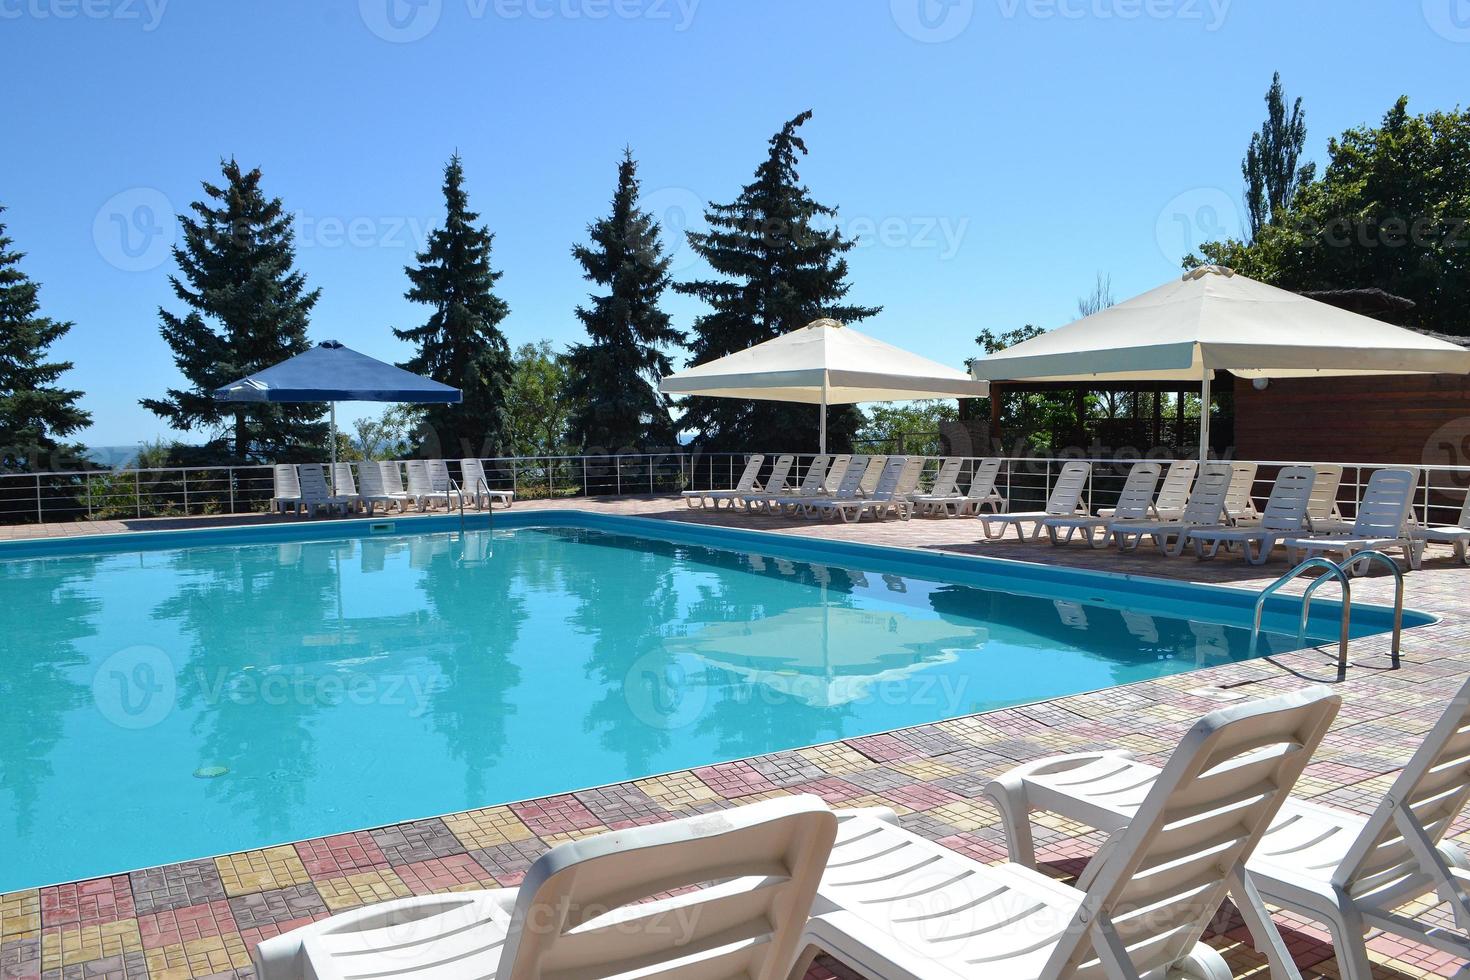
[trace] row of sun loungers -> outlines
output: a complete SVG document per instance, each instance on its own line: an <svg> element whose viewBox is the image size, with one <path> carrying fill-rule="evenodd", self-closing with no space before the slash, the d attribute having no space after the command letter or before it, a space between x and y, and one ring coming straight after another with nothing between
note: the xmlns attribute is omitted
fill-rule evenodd
<svg viewBox="0 0 1470 980"><path fill-rule="evenodd" d="M987 865L901 828L892 810L831 811L817 796L793 796L560 844L534 862L519 888L407 898L346 912L263 941L253 953L259 980L319 978L600 977L799 978L822 950L870 977L931 980L967 978L1174 977L1223 980L1233 974L1222 956L1202 940L1229 897L1276 977L1300 976L1265 903L1329 925L1343 980L1372 980L1364 933L1374 928L1463 957L1470 956L1470 861L1446 839L1470 799L1470 691L1466 684L1368 818L1290 796L1339 709L1340 697L1318 687L1215 710L1194 724L1160 769L1116 750L1058 757L1021 766L992 781L985 791L999 809L1011 860ZM1030 812L1044 810L1109 834L1073 885L1037 870Z"/></svg>
<svg viewBox="0 0 1470 980"><path fill-rule="evenodd" d="M421 512L441 507L448 509L459 507L489 508L496 503L509 507L515 498L511 491L491 490L480 459L460 460L461 482L453 481L446 460L431 460L389 461L339 462L332 465L332 485L328 485L323 464L279 464L273 467L274 487L270 510L276 513L330 514L364 510L371 516L379 506L386 512L406 512L410 505ZM402 473L406 467L408 480L405 487Z"/></svg>

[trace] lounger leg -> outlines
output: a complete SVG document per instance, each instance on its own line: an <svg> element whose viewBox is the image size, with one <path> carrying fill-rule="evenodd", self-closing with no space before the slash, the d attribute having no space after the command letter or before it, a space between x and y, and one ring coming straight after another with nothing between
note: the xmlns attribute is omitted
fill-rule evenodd
<svg viewBox="0 0 1470 980"><path fill-rule="evenodd" d="M1262 899L1248 873L1231 873L1229 880L1229 892L1246 925L1256 949L1267 957L1272 977L1286 977L1301 978L1276 925L1267 912Z"/></svg>
<svg viewBox="0 0 1470 980"><path fill-rule="evenodd" d="M1366 928L1360 917L1353 910L1338 908L1336 916L1332 916L1327 923L1342 980L1373 980L1372 965L1367 953L1365 938Z"/></svg>
<svg viewBox="0 0 1470 980"><path fill-rule="evenodd" d="M788 977L788 980L804 980L820 950L816 945L808 945L799 954Z"/></svg>
<svg viewBox="0 0 1470 980"><path fill-rule="evenodd" d="M1036 860L1034 842L1030 827L1029 808L1023 781L1004 775L988 783L984 792L992 801L1000 814L1010 860L1025 867L1034 868Z"/></svg>

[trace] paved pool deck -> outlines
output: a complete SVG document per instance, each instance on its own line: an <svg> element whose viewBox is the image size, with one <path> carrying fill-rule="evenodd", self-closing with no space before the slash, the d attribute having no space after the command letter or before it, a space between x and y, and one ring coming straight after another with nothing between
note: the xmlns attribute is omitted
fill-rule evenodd
<svg viewBox="0 0 1470 980"><path fill-rule="evenodd" d="M234 854L0 896L0 980L151 977L155 980L250 976L249 949L260 940L338 911L393 897L517 884L533 859L551 845L618 827L655 822L793 793L815 793L836 806L890 805L909 829L985 862L1006 856L998 815L980 795L989 779L1023 761L1102 745L1129 748L1160 763L1194 719L1219 705L1219 692L1255 697L1335 679L1335 650L1314 649L897 731L580 792ZM1470 571L1439 547L1408 580L1409 606L1441 616L1440 622L1405 633L1401 663L1392 668L1387 636L1354 641L1342 712L1297 788L1298 794L1361 813L1372 808L1470 670ZM569 509L758 528L786 533L1259 588L1286 570L1282 559L1260 570L1231 557L1208 562L1035 544L982 540L976 522L966 519L820 524L726 511L692 510L667 497L517 503L517 509ZM0 528L0 539L262 523L274 518L250 516L114 521ZM1075 876L1099 844L1100 835L1065 821L1043 817L1036 833L1040 860L1057 877ZM1431 949L1380 936L1369 943L1377 977L1451 976L1465 963ZM1277 920L1306 978L1340 976L1324 929L1293 916L1278 913ZM1240 976L1267 974L1237 924L1228 922L1210 939ZM1392 578L1380 575L1354 582L1355 602L1391 602ZM853 976L839 965L821 960L812 977ZM1470 843L1470 818L1453 827L1453 837Z"/></svg>

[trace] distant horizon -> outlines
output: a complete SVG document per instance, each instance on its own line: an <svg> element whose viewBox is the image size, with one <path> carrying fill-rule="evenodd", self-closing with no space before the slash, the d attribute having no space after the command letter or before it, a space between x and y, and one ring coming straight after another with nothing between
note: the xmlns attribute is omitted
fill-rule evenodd
<svg viewBox="0 0 1470 980"><path fill-rule="evenodd" d="M811 107L801 179L860 243L850 256L853 303L885 307L861 329L944 364L971 358L979 331L1066 324L1101 272L1122 300L1160 285L1201 241L1242 233L1241 161L1274 71L1307 108L1308 158L1325 163L1327 141L1351 127L1376 124L1402 94L1416 113L1457 107L1470 34L1453 0L1386 6L1371 0L1340 0L1325 17L1321 5L1247 5L1224 0L896 0L866 7L825 0L796 5L770 0L557 0L435 0L411 6L396 0L259 1L249 9L111 0L71 7L59 0L0 6L0 40L15 78L47 80L12 112L0 172L2 216L48 316L77 323L51 353L77 365L60 383L83 390L94 423L74 440L103 447L206 437L172 430L136 403L183 382L157 329L157 307L181 308L168 289L175 220L229 155L264 172L263 188L298 218L297 266L323 294L310 326L311 340L336 339L382 360L405 361L411 351L390 330L422 322L427 311L405 301L403 268L442 215L441 170L453 151L463 156L471 205L496 235L494 261L511 314L502 326L512 347L547 338L560 350L584 337L572 311L589 291L568 251L607 210L624 145L639 159L645 205L662 220L677 279L708 273L681 240L707 203L733 201L782 122ZM1342 53L1365 42L1394 54L1393 71L1344 71ZM223 37L241 73L195 70L197 52L219 53ZM704 307L670 294L664 307L686 331ZM342 406L341 427L384 406Z"/></svg>

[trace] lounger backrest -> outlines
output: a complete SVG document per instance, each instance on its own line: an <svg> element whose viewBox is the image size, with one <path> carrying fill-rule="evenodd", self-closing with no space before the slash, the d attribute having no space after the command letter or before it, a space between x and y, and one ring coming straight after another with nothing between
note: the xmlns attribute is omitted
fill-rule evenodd
<svg viewBox="0 0 1470 980"><path fill-rule="evenodd" d="M448 491L450 486L450 476L446 459L431 459L425 461L430 483L434 491L442 493Z"/></svg>
<svg viewBox="0 0 1470 980"><path fill-rule="evenodd" d="M764 463L765 458L763 454L753 454L748 457L746 465L733 489L739 491L752 491L760 470Z"/></svg>
<svg viewBox="0 0 1470 980"><path fill-rule="evenodd" d="M1252 497L1252 492L1259 465L1254 462L1237 462L1231 463L1231 478L1224 505L1228 515L1234 518L1254 514L1256 510Z"/></svg>
<svg viewBox="0 0 1470 980"><path fill-rule="evenodd" d="M865 456L852 456L850 465L845 469L844 474L834 494L837 497L852 497L857 495L859 491L869 465L869 458Z"/></svg>
<svg viewBox="0 0 1470 980"><path fill-rule="evenodd" d="M1159 516L1165 518L1181 515L1187 505L1199 467L1198 460L1179 460L1171 463L1158 494L1155 507Z"/></svg>
<svg viewBox="0 0 1470 980"><path fill-rule="evenodd" d="M647 976L704 978L746 976L760 980L786 980L837 831L836 816L816 797L799 795L651 826L631 828L557 846L534 863L522 883L496 975L504 980L548 980L575 977ZM649 901L675 891L676 897Z"/></svg>
<svg viewBox="0 0 1470 980"><path fill-rule="evenodd" d="M824 455L817 455L809 464L799 488L800 493L809 495L817 493L823 488L831 458Z"/></svg>
<svg viewBox="0 0 1470 980"><path fill-rule="evenodd" d="M963 460L957 457L943 459L928 494L935 496L950 496L955 494Z"/></svg>
<svg viewBox="0 0 1470 980"><path fill-rule="evenodd" d="M901 456L887 457L875 490L869 496L879 500L889 500L899 493L902 480L911 465L916 461L921 468L923 464L922 457L915 460Z"/></svg>
<svg viewBox="0 0 1470 980"><path fill-rule="evenodd" d="M1470 529L1470 491L1467 491L1466 495L1458 516L1457 527Z"/></svg>
<svg viewBox="0 0 1470 980"><path fill-rule="evenodd" d="M777 458L768 477L763 486L765 492L778 492L784 489L787 479L794 464L795 455L783 454Z"/></svg>
<svg viewBox="0 0 1470 980"><path fill-rule="evenodd" d="M344 496L355 496L358 492L351 462L338 462L333 465L333 479L332 488L336 494Z"/></svg>
<svg viewBox="0 0 1470 980"><path fill-rule="evenodd" d="M359 492L366 496L382 497L388 495L384 483L381 463L372 461L364 461L359 467Z"/></svg>
<svg viewBox="0 0 1470 980"><path fill-rule="evenodd" d="M900 472L895 490L895 495L901 497L907 497L917 491L927 460L923 457L908 457ZM894 457L901 459L905 457Z"/></svg>
<svg viewBox="0 0 1470 980"><path fill-rule="evenodd" d="M1340 698L1318 687L1213 711L1195 724L1176 748L1128 826L1115 833L1077 883L1087 894L1040 976L1048 978L1104 974L1097 958L1109 929L1139 976L1182 960L1200 938L1225 897L1229 877L1240 872L1322 739L1339 707Z"/></svg>
<svg viewBox="0 0 1470 980"><path fill-rule="evenodd" d="M279 499L296 499L300 497L300 483L297 468L294 464L277 464L273 467L274 487L274 496Z"/></svg>
<svg viewBox="0 0 1470 980"><path fill-rule="evenodd" d="M866 457L842 454L835 457L828 469L826 478L822 484L822 488L828 492L835 492L841 485L850 467L858 460L862 460L861 466L866 467Z"/></svg>
<svg viewBox="0 0 1470 980"><path fill-rule="evenodd" d="M1380 469L1373 473L1366 488L1354 523L1353 536L1363 538L1396 538L1403 533L1403 527L1410 516L1417 486L1417 469L1406 467Z"/></svg>
<svg viewBox="0 0 1470 980"><path fill-rule="evenodd" d="M1220 523L1225 518L1225 502L1233 475L1233 468L1230 463L1210 462L1203 467L1196 482L1183 515L1183 523L1192 526L1212 526Z"/></svg>
<svg viewBox="0 0 1470 980"><path fill-rule="evenodd" d="M402 465L397 461L380 461L379 467L384 487L389 494L403 494L405 490L402 472Z"/></svg>
<svg viewBox="0 0 1470 980"><path fill-rule="evenodd" d="M1316 476L1313 466L1290 466L1282 469L1277 476L1263 513L1260 527L1267 531L1293 532L1302 530L1306 522Z"/></svg>
<svg viewBox="0 0 1470 980"><path fill-rule="evenodd" d="M862 476L860 487L861 492L865 495L870 496L876 491L889 457L880 455L870 457L865 471Z"/></svg>
<svg viewBox="0 0 1470 980"><path fill-rule="evenodd" d="M1000 458L984 458L977 463L972 475L967 497L971 499L985 499L991 497L996 491L996 483L1002 462Z"/></svg>
<svg viewBox="0 0 1470 980"><path fill-rule="evenodd" d="M1424 834L1431 849L1440 842L1470 801L1470 681L1463 685L1372 814L1334 876L1334 884L1360 897L1392 884L1395 890L1412 889L1415 894L1437 869L1426 867L1415 847L1408 842L1401 822L1408 819Z"/></svg>
<svg viewBox="0 0 1470 980"><path fill-rule="evenodd" d="M1119 497L1114 514L1115 518L1130 519L1142 519L1147 517L1154 500L1154 493L1163 469L1159 462L1141 461L1133 464Z"/></svg>
<svg viewBox="0 0 1470 980"><path fill-rule="evenodd" d="M1338 517L1338 496L1343 474L1343 466L1334 464L1314 464L1314 480L1308 510L1309 517L1314 521L1326 521Z"/></svg>
<svg viewBox="0 0 1470 980"><path fill-rule="evenodd" d="M407 481L408 493L414 496L427 496L434 494L434 488L429 473L427 462L423 460L408 460L406 466L408 477Z"/></svg>
<svg viewBox="0 0 1470 980"><path fill-rule="evenodd" d="M1078 513L1082 495L1089 483L1091 471L1091 464L1078 461L1065 463L1059 474L1046 504L1046 514L1060 516Z"/></svg>
<svg viewBox="0 0 1470 980"><path fill-rule="evenodd" d="M314 501L325 500L330 496L321 464L301 464L297 467L301 490L301 498L308 501Z"/></svg>
<svg viewBox="0 0 1470 980"><path fill-rule="evenodd" d="M483 487L488 489L488 483L482 461L477 458L466 458L460 460L461 475L463 480L463 487L467 492L472 493L478 488Z"/></svg>

